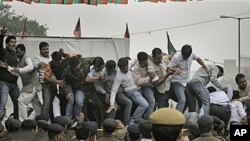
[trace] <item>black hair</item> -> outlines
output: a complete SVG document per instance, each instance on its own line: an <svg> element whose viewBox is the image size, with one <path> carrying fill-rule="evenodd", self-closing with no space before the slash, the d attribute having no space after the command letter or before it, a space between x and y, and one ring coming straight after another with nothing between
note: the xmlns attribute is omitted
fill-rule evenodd
<svg viewBox="0 0 250 141"><path fill-rule="evenodd" d="M210 92L209 93L215 92L216 90L216 88L212 86L210 86L206 89Z"/></svg>
<svg viewBox="0 0 250 141"><path fill-rule="evenodd" d="M87 122L90 130L90 136L93 136L97 134L97 132L98 124L94 121L89 121Z"/></svg>
<svg viewBox="0 0 250 141"><path fill-rule="evenodd" d="M233 90L233 95L231 100L235 99L239 99L240 98L238 90Z"/></svg>
<svg viewBox="0 0 250 141"><path fill-rule="evenodd" d="M240 73L236 75L235 80L236 84L239 84L238 80L239 82L239 79L244 78L245 78L245 75L241 73Z"/></svg>
<svg viewBox="0 0 250 141"><path fill-rule="evenodd" d="M128 61L127 58L123 57L124 58L120 58L118 61L118 67L120 68L124 67L128 65Z"/></svg>
<svg viewBox="0 0 250 141"><path fill-rule="evenodd" d="M115 69L116 65L116 62L113 60L108 60L106 63L106 68L111 69Z"/></svg>
<svg viewBox="0 0 250 141"><path fill-rule="evenodd" d="M146 52L139 52L137 55L138 62L139 61L146 61L148 58L148 56Z"/></svg>
<svg viewBox="0 0 250 141"><path fill-rule="evenodd" d="M74 56L70 58L70 67L73 68L77 66L80 62L80 60L78 56Z"/></svg>
<svg viewBox="0 0 250 141"><path fill-rule="evenodd" d="M192 47L191 46L186 44L186 45L183 46L181 50L182 56L185 58L189 58L192 52Z"/></svg>
<svg viewBox="0 0 250 141"><path fill-rule="evenodd" d="M138 141L138 140L140 137L140 133L129 133L129 138L130 136L131 141Z"/></svg>
<svg viewBox="0 0 250 141"><path fill-rule="evenodd" d="M49 46L50 45L46 42L40 42L39 47L40 51L43 47Z"/></svg>
<svg viewBox="0 0 250 141"><path fill-rule="evenodd" d="M147 120L143 121L143 122L139 124L139 130L142 137L147 139L151 139L152 137L151 133L152 127L152 122L150 120Z"/></svg>
<svg viewBox="0 0 250 141"><path fill-rule="evenodd" d="M12 36L8 36L5 41L6 44L10 42L11 39L15 39L16 41L16 37L11 35Z"/></svg>
<svg viewBox="0 0 250 141"><path fill-rule="evenodd" d="M152 56L154 57L159 54L162 54L162 50L159 48L154 48L152 51Z"/></svg>
<svg viewBox="0 0 250 141"><path fill-rule="evenodd" d="M54 51L51 56L52 58L52 60L56 61L60 61L62 58L62 54L58 51Z"/></svg>
<svg viewBox="0 0 250 141"><path fill-rule="evenodd" d="M128 60L130 60L132 59L128 56L124 57Z"/></svg>
<svg viewBox="0 0 250 141"><path fill-rule="evenodd" d="M222 67L218 65L216 65L221 73L224 74L224 70L223 67Z"/></svg>
<svg viewBox="0 0 250 141"><path fill-rule="evenodd" d="M16 46L16 50L19 49L22 51L26 51L25 45L23 44L19 44Z"/></svg>
<svg viewBox="0 0 250 141"><path fill-rule="evenodd" d="M98 56L96 57L95 57L92 63L94 65L98 67L102 66L103 64L104 66L104 61L102 57Z"/></svg>
<svg viewBox="0 0 250 141"><path fill-rule="evenodd" d="M82 123L76 125L75 130L75 134L77 139L80 140L84 140L88 139L88 138L90 135L90 129L87 123L86 122L82 122Z"/></svg>

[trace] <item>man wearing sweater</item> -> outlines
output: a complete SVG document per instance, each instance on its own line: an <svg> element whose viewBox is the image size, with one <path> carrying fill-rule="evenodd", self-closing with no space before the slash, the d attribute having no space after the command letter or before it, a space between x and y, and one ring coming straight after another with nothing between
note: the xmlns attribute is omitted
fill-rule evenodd
<svg viewBox="0 0 250 141"><path fill-rule="evenodd" d="M149 106L145 112L144 116L147 120L152 113L154 109L155 105L155 100L153 88L152 80L156 75L156 73L155 72L151 73L148 68L148 56L146 52L140 52L137 54L137 58L138 62L134 67L133 70L133 74L135 82L136 85L141 87L143 97L146 99L149 105Z"/></svg>
<svg viewBox="0 0 250 141"><path fill-rule="evenodd" d="M28 105L30 102L35 110L36 115L40 115L41 109L41 104L39 101L38 95L37 94L41 93L42 88L40 83L39 80L36 69L35 70L31 59L26 54L26 46L25 48L24 44L18 44L16 48L16 53L19 60L18 67L11 71L21 75L20 76L22 81L23 87L22 86L20 97L18 98L19 118L20 121L26 120L28 117L27 111Z"/></svg>

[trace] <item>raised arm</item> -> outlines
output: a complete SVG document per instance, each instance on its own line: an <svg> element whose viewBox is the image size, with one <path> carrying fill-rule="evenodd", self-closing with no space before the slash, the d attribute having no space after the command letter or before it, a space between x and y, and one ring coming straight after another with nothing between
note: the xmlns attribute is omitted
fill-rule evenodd
<svg viewBox="0 0 250 141"><path fill-rule="evenodd" d="M3 61L4 61L4 55L5 53L3 45L4 37L4 35L0 34L0 60Z"/></svg>

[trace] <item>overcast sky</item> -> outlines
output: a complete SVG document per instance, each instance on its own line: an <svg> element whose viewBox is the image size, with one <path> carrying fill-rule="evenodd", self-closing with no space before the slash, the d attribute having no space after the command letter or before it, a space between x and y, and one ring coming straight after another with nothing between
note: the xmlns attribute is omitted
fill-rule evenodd
<svg viewBox="0 0 250 141"><path fill-rule="evenodd" d="M242 17L250 17L250 0L208 0L188 2L173 2L169 1L165 3L138 2L133 0L129 0L129 5L119 5L111 4L107 5L89 6L84 4L64 5L56 5L38 4L34 3L30 5L20 2L11 2L9 3L15 11L19 14L23 14L30 19L36 19L40 24L45 24L49 27L48 34L50 36L73 36L73 31L79 16L81 19L82 37L123 37L126 22L128 22L129 30L131 34L130 45L130 56L134 59L139 51L145 51L151 54L151 50L155 47L158 47L167 53L166 46L167 44L166 31L168 31L173 45L179 50L185 44L190 44L193 48L193 52L200 57L204 59L205 58L219 62L223 62L224 59L237 59L238 43L238 29L237 20L231 19L219 19L220 15L224 15ZM250 56L250 55L246 53L250 53L250 20L246 19L241 22L241 54ZM197 63L193 63L194 65L193 70L198 67ZM195 24L197 23L204 23L202 24ZM181 27L179 28L172 28L174 27Z"/></svg>

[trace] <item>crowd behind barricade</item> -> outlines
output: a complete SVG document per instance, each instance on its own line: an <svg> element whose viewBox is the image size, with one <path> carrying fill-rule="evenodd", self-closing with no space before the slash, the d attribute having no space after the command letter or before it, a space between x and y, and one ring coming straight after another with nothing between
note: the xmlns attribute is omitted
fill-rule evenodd
<svg viewBox="0 0 250 141"><path fill-rule="evenodd" d="M198 141L207 140L211 141L224 140L229 140L230 125L247 125L250 114L250 83L246 79L244 75L240 73L235 76L235 81L238 86L238 90L233 90L231 85L223 86L218 79L224 72L223 67L216 65L205 64L201 58L194 54L190 45L184 45L181 50L171 55L167 55L159 48L154 48L151 55L142 51L137 54L137 59L132 59L128 57L122 57L118 61L112 60L105 61L101 56L85 57L78 54L68 54L62 49L54 52L50 55L48 42L40 42L39 46L40 53L34 58L30 58L26 52L25 44L16 44L16 36L7 36L5 43L6 47L3 46L5 29L2 29L0 35L0 117L1 121L0 128L0 141L44 141L48 140L63 141L119 141L178 141L194 140ZM14 112L4 121L8 96L12 99ZM201 66L189 80L191 64L195 59ZM18 77L21 77L23 87L19 89L17 82ZM207 87L210 82L215 86ZM174 107L169 104L176 103Z"/></svg>

